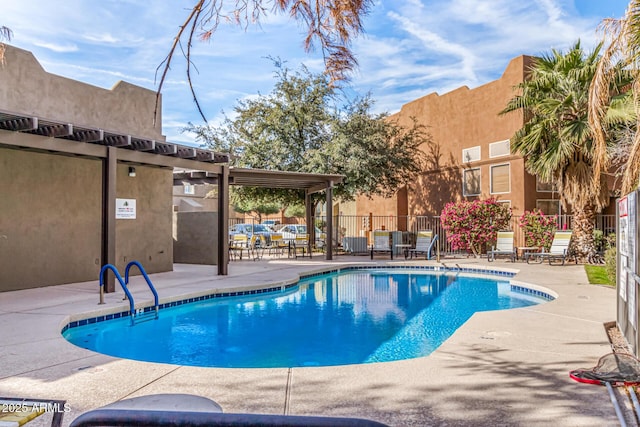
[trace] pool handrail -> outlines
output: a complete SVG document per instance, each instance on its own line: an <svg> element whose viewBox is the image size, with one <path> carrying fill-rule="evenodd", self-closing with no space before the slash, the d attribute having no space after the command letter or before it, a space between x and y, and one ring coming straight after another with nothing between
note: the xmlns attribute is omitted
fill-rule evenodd
<svg viewBox="0 0 640 427"><path fill-rule="evenodd" d="M152 292L154 297L154 302L155 316L156 320L158 318L159 304L159 299L158 294L150 279L148 275L143 267L139 261L133 260L126 265L125 272L125 282L128 286L129 280L129 273L132 266L136 265L143 276L147 284Z"/></svg>
<svg viewBox="0 0 640 427"><path fill-rule="evenodd" d="M123 279L118 270L113 264L105 264L101 269L99 277L100 281L100 299L99 304L104 304L104 292L105 274L107 270L111 270L117 279L126 295L129 302L129 309L131 321L131 325L135 324L136 313L134 300L132 295L128 288L129 278L129 273L132 266L137 266L153 294L154 298L155 319L158 319L159 307L159 297L157 292L145 270L139 262L134 260L128 263L125 269L125 279Z"/></svg>
<svg viewBox="0 0 640 427"><path fill-rule="evenodd" d="M127 297L129 301L131 320L133 323L133 318L135 314L135 309L133 297L127 287L125 282L117 269L114 265L110 264L105 264L101 269L99 277L100 283L100 300L99 304L104 304L104 284L105 282L104 277L107 270L111 270L120 284Z"/></svg>

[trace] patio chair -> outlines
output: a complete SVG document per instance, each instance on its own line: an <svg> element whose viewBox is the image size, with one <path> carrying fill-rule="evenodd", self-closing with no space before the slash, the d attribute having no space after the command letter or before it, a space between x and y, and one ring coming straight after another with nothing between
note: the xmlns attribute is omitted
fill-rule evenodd
<svg viewBox="0 0 640 427"><path fill-rule="evenodd" d="M569 246L572 235L572 231L556 231L549 251L527 253L524 258L528 264L533 257L541 264L545 258L549 260L550 266L554 260L561 260L563 266L568 255ZM575 260L577 265L578 262L577 257Z"/></svg>
<svg viewBox="0 0 640 427"><path fill-rule="evenodd" d="M270 243L266 247L266 251L267 249L269 255L274 254L279 257L283 254L288 245L285 242L281 233L271 233L271 239Z"/></svg>
<svg viewBox="0 0 640 427"><path fill-rule="evenodd" d="M510 231L498 231L497 236L496 245L488 252L487 257L489 262L495 261L496 256L508 256L512 262L515 262L516 256L516 249L514 245L514 232Z"/></svg>
<svg viewBox="0 0 640 427"><path fill-rule="evenodd" d="M248 236L245 234L234 234L231 238L229 245L229 255L230 259L234 259L239 258L241 261L244 251L248 251L247 252L248 257L250 253Z"/></svg>
<svg viewBox="0 0 640 427"><path fill-rule="evenodd" d="M415 248L408 249L408 251L404 254L406 259L408 255L412 260L414 255L422 254L425 254L425 259L430 260L433 249L438 238L438 234L434 236L432 230L424 230L422 231L418 231L416 239L416 243Z"/></svg>
<svg viewBox="0 0 640 427"><path fill-rule="evenodd" d="M373 230L373 244L371 245L370 252L371 258L372 260L375 252L389 252L391 259L393 259L393 253L392 249L390 245L390 232L385 230Z"/></svg>
<svg viewBox="0 0 640 427"><path fill-rule="evenodd" d="M302 233L296 235L293 244L292 248L295 258L297 258L300 251L303 257L307 255L308 249L308 244L309 238L308 234L300 234ZM311 254L309 251L308 255L311 256Z"/></svg>
<svg viewBox="0 0 640 427"><path fill-rule="evenodd" d="M249 248L248 250L254 261L262 258L265 249L266 243L266 239L263 235L253 234L249 240Z"/></svg>

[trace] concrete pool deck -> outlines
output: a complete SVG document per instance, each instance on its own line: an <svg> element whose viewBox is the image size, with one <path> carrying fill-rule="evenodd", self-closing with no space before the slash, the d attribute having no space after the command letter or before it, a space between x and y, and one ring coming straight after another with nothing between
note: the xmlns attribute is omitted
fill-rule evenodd
<svg viewBox="0 0 640 427"><path fill-rule="evenodd" d="M569 378L569 370L593 367L601 356L612 351L603 324L616 318L616 292L613 288L588 284L583 265L548 266L498 260L488 264L486 259L444 258L442 264L518 270L514 280L546 287L558 295L557 300L527 308L477 313L430 356L403 361L331 367L252 369L201 368L124 360L95 353L69 344L59 333L67 321L79 314L117 308L128 309L121 290L106 295L105 305L98 305L98 281L0 293L0 396L67 400L70 410L64 417L65 426L82 413L122 399L157 393L186 393L209 397L221 405L225 413L251 413L361 417L395 426L495 425L508 426L603 426L619 424L605 387L577 383ZM324 267L357 264L437 264L433 261L411 261L351 256L339 256L333 261L325 261L319 256L313 259L244 261L231 262L228 276L217 276L216 266L175 265L175 271L150 275L162 299L222 289L258 287L295 280L299 274ZM152 296L140 277L135 277L131 285L136 301L149 301Z"/></svg>

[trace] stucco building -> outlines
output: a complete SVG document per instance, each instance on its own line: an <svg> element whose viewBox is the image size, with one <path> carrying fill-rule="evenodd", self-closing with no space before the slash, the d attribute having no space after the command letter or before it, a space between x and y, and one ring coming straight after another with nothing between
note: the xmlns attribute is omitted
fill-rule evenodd
<svg viewBox="0 0 640 427"><path fill-rule="evenodd" d="M121 81L108 90L46 72L30 52L7 45L4 65L0 67L0 291L31 288L58 284L96 280L103 264L114 264L121 272L129 261L139 260L149 273L173 270L172 203L173 170L176 166L206 171L224 182L227 157L212 152L168 143L161 131L161 103L154 118L156 92Z"/></svg>
<svg viewBox="0 0 640 427"><path fill-rule="evenodd" d="M521 56L511 60L500 78L473 89L464 86L443 95L433 93L406 104L390 118L410 127L412 117L425 126L432 137L432 142L422 147L429 160L427 168L417 181L399 190L395 197L389 199L373 198L359 198L355 206L348 209L354 215L366 215L370 212L380 215L415 215L438 216L446 203L463 199L487 198L492 197L511 206L514 216L538 207L548 214L561 213L559 196L550 185L538 181L536 177L526 172L523 158L510 152L510 139L523 124L523 114L516 112L500 116L500 112L514 95L514 88L525 79L532 60L529 56Z"/></svg>

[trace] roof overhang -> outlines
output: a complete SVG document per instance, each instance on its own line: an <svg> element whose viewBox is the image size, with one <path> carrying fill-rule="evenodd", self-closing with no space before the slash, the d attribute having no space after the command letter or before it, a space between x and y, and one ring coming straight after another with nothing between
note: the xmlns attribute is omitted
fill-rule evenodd
<svg viewBox="0 0 640 427"><path fill-rule="evenodd" d="M135 136L124 133L89 127L6 111L0 110L0 130L10 131L34 135L61 140L65 140L94 145L119 148L130 151L153 154L187 160L206 163L228 163L229 155L225 153L217 153L209 150ZM70 145L58 144L66 148L60 150L61 153L69 154L84 155L92 151L86 149L83 144L78 144L76 153ZM26 148L38 149L38 144L21 144L18 140L17 144L11 144L12 139L10 138L5 141L0 141L6 145L16 145ZM44 143L42 150L51 151L51 146Z"/></svg>
<svg viewBox="0 0 640 427"><path fill-rule="evenodd" d="M303 189L310 193L319 192L331 187L336 184L340 183L344 180L344 175L304 173L229 167L229 185L260 187L294 189ZM215 174L199 171L174 171L174 184L179 185L186 183L192 183L197 184L208 183L212 184L216 183L217 177Z"/></svg>

